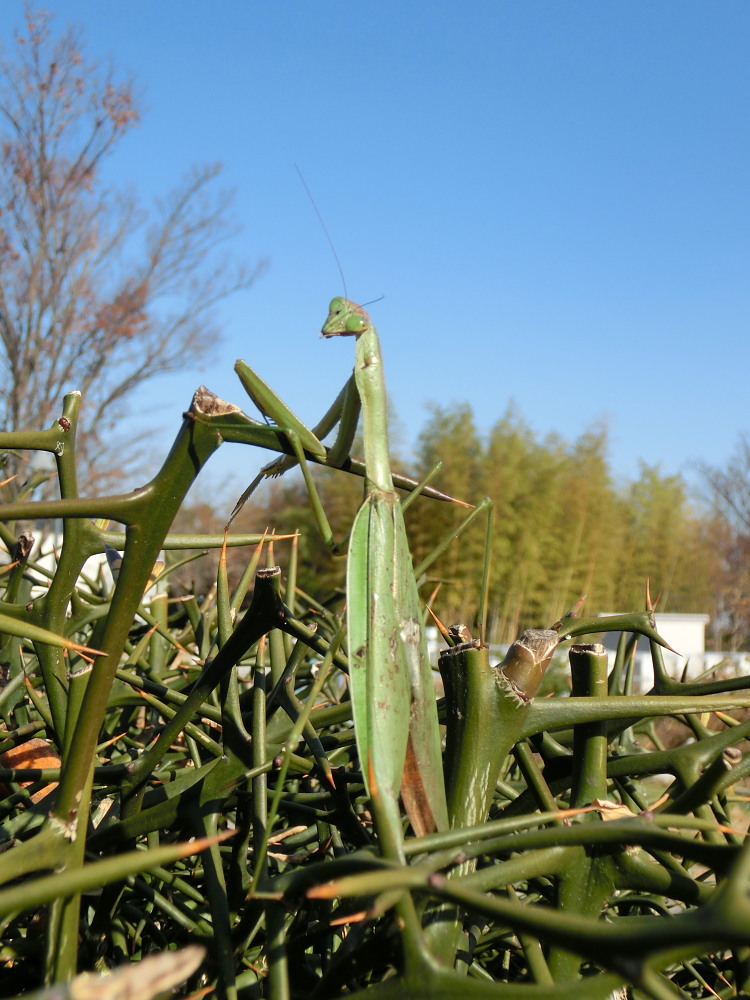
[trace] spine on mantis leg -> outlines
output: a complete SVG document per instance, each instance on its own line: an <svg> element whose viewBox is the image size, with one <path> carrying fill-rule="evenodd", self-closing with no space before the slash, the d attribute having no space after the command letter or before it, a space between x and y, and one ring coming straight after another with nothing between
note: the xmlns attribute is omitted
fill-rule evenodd
<svg viewBox="0 0 750 1000"><path fill-rule="evenodd" d="M432 677L421 622L421 611L401 506L393 486L388 449L386 393L378 335L366 312L357 305L341 298L333 299L322 333L325 337L356 335L355 378L362 405L367 491L351 532L347 571L348 632L351 693L359 755L370 795L382 804L383 829L378 831L385 853L398 854L401 837L398 798L400 790L414 830L418 835L447 827L447 810L443 780L439 731Z"/></svg>

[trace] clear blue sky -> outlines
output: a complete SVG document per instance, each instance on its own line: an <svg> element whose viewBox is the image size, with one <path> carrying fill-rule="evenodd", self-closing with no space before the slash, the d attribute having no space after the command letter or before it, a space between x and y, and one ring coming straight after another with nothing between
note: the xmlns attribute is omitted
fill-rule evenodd
<svg viewBox="0 0 750 1000"><path fill-rule="evenodd" d="M369 309L380 331L391 398L410 444L426 418L426 401L471 401L480 428L488 429L513 398L534 429L574 439L599 419L610 423L612 469L624 478L636 475L638 458L691 476L690 462L726 462L739 431L750 428L748 401L750 285L750 4L745 0L532 0L380 2L223 0L48 0L60 26L73 21L85 30L88 56L111 60L135 79L149 111L108 167L112 179L135 184L146 199L167 190L192 162L223 161L226 183L237 190L238 254L271 261L255 289L223 308L225 338L207 369L161 380L150 391L168 423L176 423L198 381L244 405L231 363L244 356L306 421L319 417L351 369L353 343L317 339L330 297L343 292L336 264L295 171L300 164L336 245L351 299L386 298ZM229 448L213 473L252 477L254 457ZM22 12L21 0L5 0L0 9L0 29L5 39Z"/></svg>

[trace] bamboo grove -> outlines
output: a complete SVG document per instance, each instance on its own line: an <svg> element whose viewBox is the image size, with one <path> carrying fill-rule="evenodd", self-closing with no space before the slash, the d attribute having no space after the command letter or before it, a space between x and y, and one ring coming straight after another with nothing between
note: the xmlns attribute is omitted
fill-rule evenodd
<svg viewBox="0 0 750 1000"><path fill-rule="evenodd" d="M415 475L422 476L439 460L443 465L436 483L452 496L491 497L495 506L488 633L492 642L509 642L529 623L554 619L582 595L587 595L586 613L598 614L641 605L645 580L650 580L652 594L660 594L659 611L710 614L708 642L712 648L746 648L748 632L734 565L740 538L717 511L696 504L683 477L642 463L637 480L617 480L609 466L607 429L595 426L572 443L552 434L540 439L515 407L510 407L486 435L479 434L469 405L434 406L418 437L415 460L409 464ZM484 528L478 523L430 569L433 586L440 587L435 605L448 621L469 621L477 602L476 588L484 558ZM312 521L303 484L291 480L274 482L256 503L246 524L270 523L282 532ZM449 506L418 500L406 514L416 564L431 550L434 540L460 518ZM322 581L333 591L343 584L343 563L332 568L312 526L300 542L300 577L303 587L315 592ZM320 489L334 527L343 528L360 501L358 485L321 472ZM202 515L199 504L183 512L187 522ZM211 512L204 507L202 517L211 523Z"/></svg>

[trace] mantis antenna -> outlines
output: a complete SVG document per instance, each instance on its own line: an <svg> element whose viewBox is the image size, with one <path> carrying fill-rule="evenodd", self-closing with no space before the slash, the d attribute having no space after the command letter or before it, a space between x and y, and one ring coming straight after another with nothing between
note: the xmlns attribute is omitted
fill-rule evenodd
<svg viewBox="0 0 750 1000"><path fill-rule="evenodd" d="M295 168L308 197L316 214L330 247L337 265L343 285L344 293L344 297L348 299L348 294L343 270L332 239L312 194L298 165L296 163Z"/></svg>

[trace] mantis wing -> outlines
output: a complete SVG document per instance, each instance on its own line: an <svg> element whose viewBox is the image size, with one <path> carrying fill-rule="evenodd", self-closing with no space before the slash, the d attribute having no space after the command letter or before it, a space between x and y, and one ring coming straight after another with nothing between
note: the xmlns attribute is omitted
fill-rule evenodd
<svg viewBox="0 0 750 1000"><path fill-rule="evenodd" d="M400 503L394 494L373 487L356 516L350 540L347 574L348 625L351 693L358 748L369 794L373 795L372 783L382 800L395 805L401 790L415 832L419 835L448 827L434 691L421 622L418 596Z"/></svg>
<svg viewBox="0 0 750 1000"><path fill-rule="evenodd" d="M399 624L394 597L397 570L396 553L397 531L395 523L397 502L391 494L376 489L371 491L359 510L351 532L347 568L347 613L351 694L358 749L368 792L372 796L374 783L381 796L394 802L398 799L406 752L409 728L410 686L409 671L398 652L400 647Z"/></svg>

